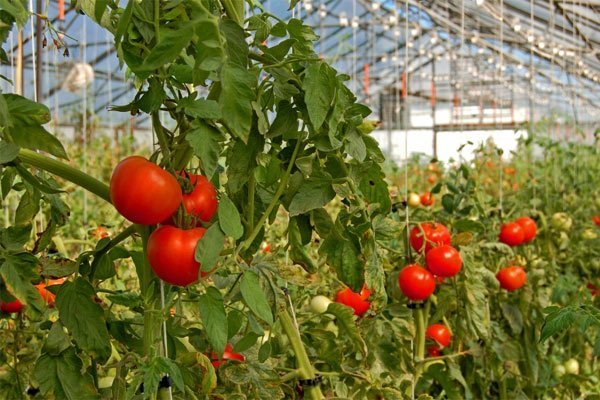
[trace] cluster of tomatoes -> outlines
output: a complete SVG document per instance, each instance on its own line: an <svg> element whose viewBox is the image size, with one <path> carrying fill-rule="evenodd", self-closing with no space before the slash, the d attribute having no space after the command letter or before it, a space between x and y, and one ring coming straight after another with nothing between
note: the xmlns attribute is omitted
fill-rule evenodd
<svg viewBox="0 0 600 400"><path fill-rule="evenodd" d="M60 285L65 281L65 277L60 279L50 279L45 282L42 282L36 285L35 286L43 300L47 303L49 307L53 307L56 296L46 288L49 286ZM4 302L6 301L0 301L0 312L8 314L15 313L19 313L23 310L24 306L19 299L13 299L15 300Z"/></svg>
<svg viewBox="0 0 600 400"><path fill-rule="evenodd" d="M149 237L147 245L148 262L157 276L171 285L186 286L198 280L200 264L195 260L195 249L198 242L204 235L207 230L201 224L212 219L218 207L217 192L213 184L204 176L179 172L179 178L139 155L122 159L113 172L110 183L110 195L112 203L122 216L134 223L145 225L160 225Z"/></svg>
<svg viewBox="0 0 600 400"><path fill-rule="evenodd" d="M537 235L537 226L534 220L529 217L522 217L512 222L503 224L499 236L499 240L504 243L510 246L517 246L531 241ZM509 266L499 270L496 276L502 288L508 291L513 291L522 287L525 283L527 278L525 270L520 266Z"/></svg>
<svg viewBox="0 0 600 400"><path fill-rule="evenodd" d="M420 195L416 193L409 193L406 201L408 206L415 208L421 205L428 207L433 205L435 201L434 196L429 192L425 192Z"/></svg>

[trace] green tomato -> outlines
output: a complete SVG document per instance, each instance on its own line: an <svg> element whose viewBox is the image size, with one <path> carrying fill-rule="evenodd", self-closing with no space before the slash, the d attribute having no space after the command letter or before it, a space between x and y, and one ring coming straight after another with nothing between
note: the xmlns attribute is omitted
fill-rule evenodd
<svg viewBox="0 0 600 400"><path fill-rule="evenodd" d="M586 228L582 233L582 239L587 240L593 240L597 238L598 236L594 229L590 228Z"/></svg>
<svg viewBox="0 0 600 400"><path fill-rule="evenodd" d="M566 369L563 365L559 364L553 367L553 369L552 373L554 378L558 380L563 377L566 373Z"/></svg>
<svg viewBox="0 0 600 400"><path fill-rule="evenodd" d="M552 226L556 229L562 231L568 231L571 229L573 221L572 220L566 213L562 212L558 212L553 215L551 221Z"/></svg>
<svg viewBox="0 0 600 400"><path fill-rule="evenodd" d="M321 295L316 295L318 296L313 297L310 303L310 307L311 311L317 314L322 314L326 312L329 306L332 302L330 299L325 296Z"/></svg>
<svg viewBox="0 0 600 400"><path fill-rule="evenodd" d="M564 363L564 367L566 371L566 373L576 375L580 374L579 373L579 363L576 359L572 358L571 358Z"/></svg>

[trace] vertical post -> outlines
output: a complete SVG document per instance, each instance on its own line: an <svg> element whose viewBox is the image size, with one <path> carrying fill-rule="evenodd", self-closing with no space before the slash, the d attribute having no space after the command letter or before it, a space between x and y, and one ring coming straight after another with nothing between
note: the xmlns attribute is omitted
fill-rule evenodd
<svg viewBox="0 0 600 400"><path fill-rule="evenodd" d="M434 57L431 64L431 109L432 125L433 135L432 139L433 143L433 157L437 159L438 154L437 150L437 133L438 135L436 124L436 98L435 73L436 69L435 68L435 57Z"/></svg>
<svg viewBox="0 0 600 400"><path fill-rule="evenodd" d="M24 82L23 75L24 71L23 56L23 32L20 28L17 33L17 57L16 64L15 87L16 93L19 95L23 95L24 87Z"/></svg>
<svg viewBox="0 0 600 400"><path fill-rule="evenodd" d="M35 75L36 77L35 98L38 103L42 101L42 35L42 20L41 16L44 11L43 4L42 0L36 0L36 11L38 15L36 19L36 24L35 29L36 31L35 36L36 46L35 50L37 53L35 59Z"/></svg>

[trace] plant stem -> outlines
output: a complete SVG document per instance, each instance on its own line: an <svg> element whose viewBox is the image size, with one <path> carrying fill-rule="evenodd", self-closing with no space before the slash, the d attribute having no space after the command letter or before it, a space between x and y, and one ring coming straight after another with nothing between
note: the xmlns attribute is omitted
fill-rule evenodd
<svg viewBox="0 0 600 400"><path fill-rule="evenodd" d="M167 139L165 135L161 121L160 120L159 113L160 112L156 111L151 114L152 120L152 125L155 132L161 151L163 154L164 161L168 161L170 158L170 151Z"/></svg>
<svg viewBox="0 0 600 400"><path fill-rule="evenodd" d="M302 138L299 138L296 144L288 166L284 175L281 179L276 192L267 208L259 220L246 240L241 243L236 250L236 255L240 251L248 248L252 243L260 231L269 216L273 210L275 206L279 204L279 200L287 185L290 175L303 142Z"/></svg>
<svg viewBox="0 0 600 400"><path fill-rule="evenodd" d="M81 187L98 196L111 204L111 202L108 185L103 183L89 175L64 163L59 161L27 149L19 149L19 159L25 163L60 177Z"/></svg>
<svg viewBox="0 0 600 400"><path fill-rule="evenodd" d="M311 364L301 339L299 331L296 328L288 311L284 309L285 310L280 311L278 316L284 331L289 340L297 362L298 374L301 379L311 379L315 377L315 371ZM322 400L324 397L318 385L305 388L305 398L313 400Z"/></svg>
<svg viewBox="0 0 600 400"><path fill-rule="evenodd" d="M255 203L255 180L254 171L251 171L248 183L248 227L251 232L254 228L254 213L255 207L254 209Z"/></svg>
<svg viewBox="0 0 600 400"><path fill-rule="evenodd" d="M137 229L136 225L131 225L125 229L113 238L110 241L106 246L95 255L90 274L90 281L94 280L95 271L96 273L97 264L96 260L98 260L111 249L117 245L124 240L130 237Z"/></svg>

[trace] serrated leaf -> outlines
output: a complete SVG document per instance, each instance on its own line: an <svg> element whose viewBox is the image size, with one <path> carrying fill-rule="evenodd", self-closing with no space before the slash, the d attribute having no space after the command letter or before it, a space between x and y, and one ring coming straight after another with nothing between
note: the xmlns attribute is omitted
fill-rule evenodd
<svg viewBox="0 0 600 400"><path fill-rule="evenodd" d="M331 180L323 179L314 179L310 178L303 181L295 195L292 199L289 208L290 216L295 216L322 207L336 196L331 184Z"/></svg>
<svg viewBox="0 0 600 400"><path fill-rule="evenodd" d="M270 325L273 325L273 316L266 296L262 288L259 283L258 275L251 271L246 271L242 277L240 283L240 290L245 303L255 315Z"/></svg>
<svg viewBox="0 0 600 400"><path fill-rule="evenodd" d="M228 335L228 321L224 306L223 299L219 290L214 287L208 287L206 293L199 297L199 310L201 319L205 328L207 337L210 344L214 351L218 354L222 354L227 343Z"/></svg>
<svg viewBox="0 0 600 400"><path fill-rule="evenodd" d="M72 274L78 271L78 264L74 261L67 258L58 257L52 258L45 256L39 257L39 262L41 270L40 272L42 276L50 278L61 278Z"/></svg>
<svg viewBox="0 0 600 400"><path fill-rule="evenodd" d="M213 224L206 232L202 238L197 243L195 251L195 257L196 261L200 262L200 270L204 272L208 272L212 270L217 261L224 246L225 237L218 224Z"/></svg>
<svg viewBox="0 0 600 400"><path fill-rule="evenodd" d="M330 236L324 240L319 250L320 253L325 255L329 265L334 268L339 279L347 285L354 291L360 291L364 282L364 265L359 258L360 251L353 242L345 238Z"/></svg>
<svg viewBox="0 0 600 400"><path fill-rule="evenodd" d="M304 79L305 99L310 120L315 130L318 130L323 124L332 105L335 94L335 86L337 82L335 75L335 71L328 65L322 62L318 62L310 65L306 70Z"/></svg>
<svg viewBox="0 0 600 400"><path fill-rule="evenodd" d="M144 388L144 396L149 396L158 391L158 386L159 382L165 374L168 374L171 378L176 388L182 392L185 388L183 378L180 370L176 363L165 357L158 356L151 359L150 362L142 367Z"/></svg>
<svg viewBox="0 0 600 400"><path fill-rule="evenodd" d="M220 119L222 116L221 111L217 102L213 100L201 99L193 100L189 98L182 98L178 103L177 109L183 109L187 115L195 118L206 119Z"/></svg>
<svg viewBox="0 0 600 400"><path fill-rule="evenodd" d="M59 316L61 321L71 334L79 347L93 355L101 362L107 360L111 353L111 347L104 314L102 307L93 300L96 294L93 287L84 279L80 277L73 282L66 282L62 284L56 298L56 304L59 311Z"/></svg>
<svg viewBox="0 0 600 400"><path fill-rule="evenodd" d="M190 43L194 33L194 22L190 22L180 26L178 29L172 30L162 33L160 41L150 52L139 69L141 71L151 71L161 67L166 64L173 62L181 53L184 48Z"/></svg>
<svg viewBox="0 0 600 400"><path fill-rule="evenodd" d="M43 127L38 125L31 125L27 126L16 126L11 129L10 133L14 143L21 147L30 149L43 151L60 158L68 159L65 149L60 141Z"/></svg>
<svg viewBox="0 0 600 400"><path fill-rule="evenodd" d="M0 265L0 274L8 291L24 305L28 306L25 311L31 315L35 315L43 310L43 301L39 293L34 286L30 283L35 277L34 269L37 264L37 259L33 255L26 253L10 255L4 256L4 260Z"/></svg>
<svg viewBox="0 0 600 400"><path fill-rule="evenodd" d="M203 122L199 121L195 127L187 133L186 138L193 150L195 155L200 159L203 171L209 181L214 174L218 165L218 161L221 151L221 145L220 143L223 139L222 134L215 128Z"/></svg>
<svg viewBox="0 0 600 400"><path fill-rule="evenodd" d="M62 324L59 322L55 322L52 326L44 344L42 351L52 356L57 356L64 351L71 347L71 343L68 335L64 332Z"/></svg>
<svg viewBox="0 0 600 400"><path fill-rule="evenodd" d="M354 313L353 308L334 302L328 305L327 313L334 315L336 318L336 323L341 332L343 332L345 337L349 338L357 350L359 350L362 354L366 356L368 352L368 348L357 327L354 320Z"/></svg>
<svg viewBox="0 0 600 400"><path fill-rule="evenodd" d="M39 384L40 390L43 394L48 394L52 393L56 399L79 400L83 399L88 400L98 399L99 396L94 386L92 377L87 373L82 374L83 363L77 354L74 348L70 347L58 356L52 356L48 354L42 354L36 362L35 368L33 372L36 380Z"/></svg>
<svg viewBox="0 0 600 400"><path fill-rule="evenodd" d="M223 232L235 240L239 239L243 234L244 230L241 221L240 215L235 205L226 194L222 194L219 199L218 212L219 223Z"/></svg>
<svg viewBox="0 0 600 400"><path fill-rule="evenodd" d="M252 102L255 98L254 90L257 84L257 78L255 74L246 69L231 63L226 63L221 70L221 93L219 99L219 103L222 115L227 116L225 122L233 134L247 143L252 123Z"/></svg>
<svg viewBox="0 0 600 400"><path fill-rule="evenodd" d="M516 335L520 334L523 328L523 317L518 307L507 303L501 303L500 306L503 314L510 326L512 331Z"/></svg>
<svg viewBox="0 0 600 400"><path fill-rule="evenodd" d="M15 160L19 153L20 147L12 143L7 142L1 139L0 144L0 164L5 164Z"/></svg>

